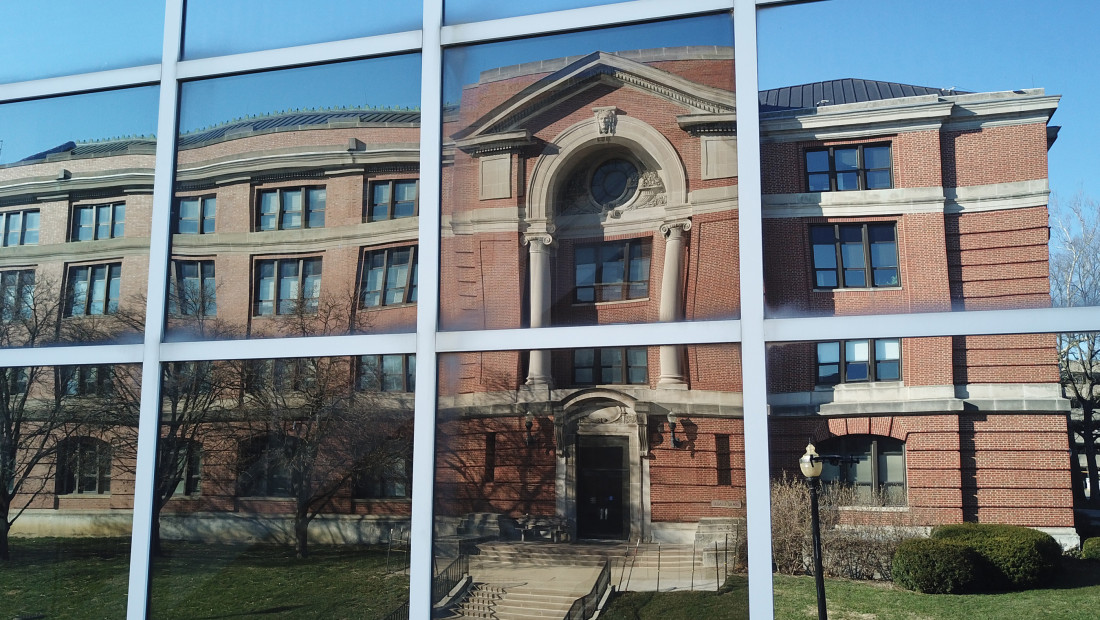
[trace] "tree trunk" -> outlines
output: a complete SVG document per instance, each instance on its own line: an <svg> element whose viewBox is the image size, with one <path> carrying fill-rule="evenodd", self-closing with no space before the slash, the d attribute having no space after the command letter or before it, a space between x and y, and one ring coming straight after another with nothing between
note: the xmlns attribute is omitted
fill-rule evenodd
<svg viewBox="0 0 1100 620"><path fill-rule="evenodd" d="M295 533L295 541L296 557L299 559L307 558L308 528L309 521L308 516L298 511L295 515L294 527Z"/></svg>
<svg viewBox="0 0 1100 620"><path fill-rule="evenodd" d="M163 557L164 554L161 542L160 527L160 509L154 505L151 526L150 550L153 557Z"/></svg>
<svg viewBox="0 0 1100 620"><path fill-rule="evenodd" d="M5 507L0 512L0 561L6 561L10 560L9 535L10 525L7 516L7 508Z"/></svg>

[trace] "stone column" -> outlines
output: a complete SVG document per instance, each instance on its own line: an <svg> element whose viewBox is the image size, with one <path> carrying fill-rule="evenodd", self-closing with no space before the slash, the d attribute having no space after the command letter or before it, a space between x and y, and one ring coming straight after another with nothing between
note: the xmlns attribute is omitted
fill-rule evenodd
<svg viewBox="0 0 1100 620"><path fill-rule="evenodd" d="M550 250L553 239L549 232L526 233L522 239L529 249L530 301L530 328L545 327L550 325L551 296ZM546 350L532 350L530 354L529 369L526 385L547 385L551 383L550 364L550 352Z"/></svg>
<svg viewBox="0 0 1100 620"><path fill-rule="evenodd" d="M680 293L682 287L681 276L681 267L683 243L683 233L691 228L691 220L680 220L663 224L659 229L666 239L659 312L659 321L670 322L681 320L683 303ZM687 389L681 366L681 345L665 345L660 347L660 368L661 372L658 382L658 389Z"/></svg>

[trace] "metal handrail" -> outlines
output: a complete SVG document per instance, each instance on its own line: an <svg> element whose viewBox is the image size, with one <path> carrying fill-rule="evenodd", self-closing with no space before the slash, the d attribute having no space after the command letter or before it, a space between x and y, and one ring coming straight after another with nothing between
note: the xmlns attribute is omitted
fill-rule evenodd
<svg viewBox="0 0 1100 620"><path fill-rule="evenodd" d="M381 620L408 620L409 616L409 600L406 600L402 605L387 615Z"/></svg>
<svg viewBox="0 0 1100 620"><path fill-rule="evenodd" d="M460 553L458 557L432 579L432 599L433 603L440 601L443 598L469 573L469 555L465 553Z"/></svg>
<svg viewBox="0 0 1100 620"><path fill-rule="evenodd" d="M575 600L571 607L566 615L564 620L588 620L595 612L599 603L610 584L610 562L605 560L603 567L594 585L588 594Z"/></svg>

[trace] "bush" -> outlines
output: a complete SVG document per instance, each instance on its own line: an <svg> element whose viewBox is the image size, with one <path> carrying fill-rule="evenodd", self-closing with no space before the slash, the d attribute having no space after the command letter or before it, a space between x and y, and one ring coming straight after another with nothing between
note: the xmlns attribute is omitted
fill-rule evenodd
<svg viewBox="0 0 1100 620"><path fill-rule="evenodd" d="M1084 541L1081 551L1081 558L1089 560L1100 560L1100 537L1090 538Z"/></svg>
<svg viewBox="0 0 1100 620"><path fill-rule="evenodd" d="M1030 528L1008 525L967 523L954 525L940 526L934 529L931 535L933 539L957 541L969 545L991 565L992 570L987 573L985 582L978 585L983 589L1024 589L1036 586L1049 577L1060 564L1062 552L1061 546L1049 535Z"/></svg>
<svg viewBox="0 0 1100 620"><path fill-rule="evenodd" d="M902 587L924 593L936 594L973 592L979 585L983 571L983 561L976 551L965 542L949 539L918 538L906 540L900 543L893 558L892 569L894 582Z"/></svg>

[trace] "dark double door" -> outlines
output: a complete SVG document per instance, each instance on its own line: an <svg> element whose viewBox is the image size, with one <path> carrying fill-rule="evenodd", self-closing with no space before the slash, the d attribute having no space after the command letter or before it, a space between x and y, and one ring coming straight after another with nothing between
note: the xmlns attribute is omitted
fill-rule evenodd
<svg viewBox="0 0 1100 620"><path fill-rule="evenodd" d="M577 474L577 519L578 537L584 539L627 539L629 532L629 495L628 447L626 438L579 436L576 468Z"/></svg>

